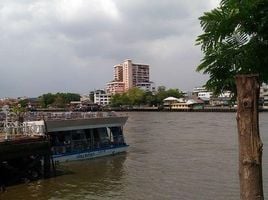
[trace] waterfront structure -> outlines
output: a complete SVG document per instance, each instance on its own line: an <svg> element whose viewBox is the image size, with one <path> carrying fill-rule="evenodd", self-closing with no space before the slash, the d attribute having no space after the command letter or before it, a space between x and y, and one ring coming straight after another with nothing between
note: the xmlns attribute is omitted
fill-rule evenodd
<svg viewBox="0 0 268 200"><path fill-rule="evenodd" d="M207 104L209 104L210 98L212 97L213 93L209 91L204 87L195 87L192 93L192 95L194 95L201 99Z"/></svg>
<svg viewBox="0 0 268 200"><path fill-rule="evenodd" d="M164 104L164 109L167 110L191 110L204 109L204 101L199 98L195 99L191 98L188 99L184 98L178 98L180 99L173 97L168 97L163 100Z"/></svg>
<svg viewBox="0 0 268 200"><path fill-rule="evenodd" d="M5 119L0 119L0 166L1 170L0 179L2 184L13 183L19 182L23 179L32 180L42 176L47 177L51 174L51 154L49 142L49 138L39 134L35 131L37 130L44 133L37 122L35 126L28 127L25 123L21 123L17 121L12 120L11 114L8 111L5 115ZM5 173L6 178L1 177ZM33 114L36 112L32 112Z"/></svg>
<svg viewBox="0 0 268 200"><path fill-rule="evenodd" d="M126 123L128 116L119 115L113 112L59 112L57 113L48 113L42 114L43 119L38 121L27 121L23 123L28 127L34 127L32 129L38 125L39 129L35 129L35 134L44 136L48 135L50 139L50 143L52 156L55 162L62 162L87 159L104 156L118 154L127 150L128 146L125 142L123 134L123 125ZM29 113L28 119L36 119L38 115Z"/></svg>
<svg viewBox="0 0 268 200"><path fill-rule="evenodd" d="M95 90L94 93L94 103L99 105L104 106L109 105L111 100L111 95L112 97L111 93L107 93L103 90Z"/></svg>
<svg viewBox="0 0 268 200"><path fill-rule="evenodd" d="M208 90L204 87L195 87L192 92L192 95L194 95L198 96L198 93L203 92L207 92Z"/></svg>
<svg viewBox="0 0 268 200"><path fill-rule="evenodd" d="M149 65L147 64L141 64L133 63L129 58L122 63L114 66L114 80L108 83L106 89L108 94L116 94L125 92L134 87L140 88L141 89L147 91L155 92L155 87L154 83L150 80Z"/></svg>
<svg viewBox="0 0 268 200"><path fill-rule="evenodd" d="M232 99L233 95L231 92L232 91L224 90L223 90L221 94L217 95L214 95L213 92L212 92L208 90L204 87L195 87L193 90L192 95L193 95L203 100L205 103L206 104L213 106L230 106L231 104Z"/></svg>
<svg viewBox="0 0 268 200"><path fill-rule="evenodd" d="M123 125L126 123L128 116L118 115L113 112L54 112L39 113L37 112L29 112L25 114L25 120L22 124L15 121L9 120L0 121L0 125L4 123L4 127L0 126L0 168L3 163L6 170L22 171L22 176L26 176L30 178L39 178L42 172L39 170L43 169L46 176L50 173L51 166L50 165L52 160L53 169L55 167L54 162L61 162L87 159L116 154L127 151L128 146L125 142L123 134Z"/></svg>
<svg viewBox="0 0 268 200"><path fill-rule="evenodd" d="M209 102L211 106L229 106L231 105L232 97L233 97L231 92L229 91L223 91L220 95L212 97L211 97Z"/></svg>
<svg viewBox="0 0 268 200"><path fill-rule="evenodd" d="M198 97L205 101L205 102L209 103L209 101L213 94L212 92L207 91L205 92L200 92L198 93Z"/></svg>

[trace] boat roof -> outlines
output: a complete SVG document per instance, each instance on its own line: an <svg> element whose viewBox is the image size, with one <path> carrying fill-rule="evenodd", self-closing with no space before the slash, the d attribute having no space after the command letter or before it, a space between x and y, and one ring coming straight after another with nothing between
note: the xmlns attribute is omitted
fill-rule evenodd
<svg viewBox="0 0 268 200"><path fill-rule="evenodd" d="M56 120L49 120L45 121L46 129L48 133L59 131L79 130L84 129L100 128L105 127L119 127L123 126L126 122L128 117L126 116L117 116L115 117L108 117L98 118L78 119Z"/></svg>
<svg viewBox="0 0 268 200"><path fill-rule="evenodd" d="M36 119L43 120L45 126L46 132L50 133L60 131L78 130L85 129L97 128L106 127L116 127L123 126L126 122L128 117L127 116L118 114L114 112L46 112L48 113L37 114L33 114L36 116L32 116L28 123L34 122L33 121L34 117Z"/></svg>

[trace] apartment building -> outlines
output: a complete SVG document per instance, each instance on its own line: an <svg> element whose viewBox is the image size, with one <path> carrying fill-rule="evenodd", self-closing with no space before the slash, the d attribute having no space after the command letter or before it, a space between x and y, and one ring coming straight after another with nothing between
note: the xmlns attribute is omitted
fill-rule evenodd
<svg viewBox="0 0 268 200"><path fill-rule="evenodd" d="M114 68L114 81L117 81L122 82L123 80L123 66L121 65L115 65Z"/></svg>
<svg viewBox="0 0 268 200"><path fill-rule="evenodd" d="M134 87L137 87L144 90L154 92L155 88L154 83L150 81L149 65L145 64L137 64L128 59L129 60L126 60L122 63L114 66L114 80L108 83L107 86L107 93L115 94L117 93L121 93L125 92Z"/></svg>
<svg viewBox="0 0 268 200"><path fill-rule="evenodd" d="M121 94L125 92L125 86L124 82L114 81L112 81L108 83L107 82L106 91L109 94Z"/></svg>

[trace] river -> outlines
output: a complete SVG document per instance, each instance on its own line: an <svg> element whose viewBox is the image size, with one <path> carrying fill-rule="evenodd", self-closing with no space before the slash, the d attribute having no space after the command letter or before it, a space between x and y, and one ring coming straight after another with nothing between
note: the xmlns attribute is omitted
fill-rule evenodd
<svg viewBox="0 0 268 200"><path fill-rule="evenodd" d="M53 200L61 199L72 200L86 199L95 200L109 199L124 200L128 199L139 200L160 200L167 199L190 200L239 200L238 163L238 149L235 113L203 113L165 112L131 112L127 123L124 129L126 140L130 146L127 154L96 159L69 163L62 167L67 174L49 179L8 187L6 193L0 193L0 199L17 200L44 200L48 199ZM260 132L264 144L263 165L264 193L267 198L268 194L268 113L260 113Z"/></svg>

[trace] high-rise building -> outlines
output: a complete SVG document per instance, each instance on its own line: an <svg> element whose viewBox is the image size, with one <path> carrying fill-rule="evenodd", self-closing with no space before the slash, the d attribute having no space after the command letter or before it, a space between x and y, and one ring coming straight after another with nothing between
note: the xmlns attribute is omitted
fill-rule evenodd
<svg viewBox="0 0 268 200"><path fill-rule="evenodd" d="M149 65L145 64L138 64L132 63L130 59L126 60L122 63L114 66L114 80L108 83L107 86L107 93L115 94L117 93L121 93L125 92L134 87L137 87L147 91L151 91L154 92L155 88L154 83L150 81L149 76Z"/></svg>
<svg viewBox="0 0 268 200"><path fill-rule="evenodd" d="M114 68L114 81L121 81L122 83L123 79L123 66L121 65L115 65Z"/></svg>

